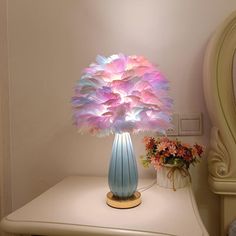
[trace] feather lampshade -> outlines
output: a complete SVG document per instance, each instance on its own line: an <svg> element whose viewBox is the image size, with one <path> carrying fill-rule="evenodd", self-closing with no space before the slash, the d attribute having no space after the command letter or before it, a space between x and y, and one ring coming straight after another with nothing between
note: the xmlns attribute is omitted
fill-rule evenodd
<svg viewBox="0 0 236 236"><path fill-rule="evenodd" d="M74 122L78 129L81 133L88 132L94 135L103 136L111 134L115 134L112 150L112 155L110 163L108 181L111 192L107 193L107 204L118 208L126 208L133 207L141 203L140 193L136 191L138 180L137 166L130 136L130 133L137 133L145 131L159 132L165 134L166 129L170 128L170 121L172 102L167 93L168 87L168 82L166 79L155 66L142 56L127 56L123 54L117 54L109 57L97 56L96 63L92 63L89 67L84 69L82 76L75 87L75 94L72 100Z"/></svg>

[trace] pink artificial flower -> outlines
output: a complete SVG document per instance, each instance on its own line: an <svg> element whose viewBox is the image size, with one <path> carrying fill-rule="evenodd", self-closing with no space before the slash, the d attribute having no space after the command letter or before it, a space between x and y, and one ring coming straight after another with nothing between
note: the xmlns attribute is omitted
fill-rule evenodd
<svg viewBox="0 0 236 236"><path fill-rule="evenodd" d="M160 168L165 164L171 164L175 163L182 167L189 168L191 164L193 165L198 162L200 156L203 152L203 147L197 144L196 145L192 146L188 144L181 144L181 142L176 139L177 140L169 140L167 137L154 139L156 138L150 137L151 138L146 137L145 140L149 140L146 146L147 148L147 153L145 161L147 161L154 166L155 170Z"/></svg>
<svg viewBox="0 0 236 236"><path fill-rule="evenodd" d="M162 142L157 145L157 150L160 152L165 150L169 145L169 143L167 142Z"/></svg>
<svg viewBox="0 0 236 236"><path fill-rule="evenodd" d="M178 149L177 156L179 157L183 157L185 154L185 149L181 147L182 148Z"/></svg>
<svg viewBox="0 0 236 236"><path fill-rule="evenodd" d="M169 149L169 154L173 155L174 157L177 152L176 147L174 145L170 145L172 146L169 146L168 151Z"/></svg>
<svg viewBox="0 0 236 236"><path fill-rule="evenodd" d="M186 143L183 143L182 145L183 147L188 149L189 147L190 149L190 145Z"/></svg>
<svg viewBox="0 0 236 236"><path fill-rule="evenodd" d="M154 167L156 171L157 170L161 168L161 164L160 164L159 160L154 157L151 158L151 163Z"/></svg>
<svg viewBox="0 0 236 236"><path fill-rule="evenodd" d="M146 150L153 149L153 148L155 144L155 139L154 138L150 138L147 144L146 145Z"/></svg>
<svg viewBox="0 0 236 236"><path fill-rule="evenodd" d="M192 152L192 156L197 156L198 152L196 148L194 146L191 151Z"/></svg>
<svg viewBox="0 0 236 236"><path fill-rule="evenodd" d="M199 155L200 157L203 152L203 147L197 144L194 145L194 146L197 150L198 155Z"/></svg>
<svg viewBox="0 0 236 236"><path fill-rule="evenodd" d="M150 138L147 136L146 135L143 139L143 143L146 144L148 143Z"/></svg>
<svg viewBox="0 0 236 236"><path fill-rule="evenodd" d="M187 150L185 152L185 156L184 154L183 159L189 162L193 159L193 157L191 151Z"/></svg>

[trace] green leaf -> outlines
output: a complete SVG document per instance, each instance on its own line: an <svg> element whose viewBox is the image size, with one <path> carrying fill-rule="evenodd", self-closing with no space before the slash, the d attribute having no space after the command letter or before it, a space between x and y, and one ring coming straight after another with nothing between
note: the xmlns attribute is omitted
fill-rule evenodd
<svg viewBox="0 0 236 236"><path fill-rule="evenodd" d="M146 168L148 168L150 163L149 160L145 159L142 159L141 161L142 165Z"/></svg>

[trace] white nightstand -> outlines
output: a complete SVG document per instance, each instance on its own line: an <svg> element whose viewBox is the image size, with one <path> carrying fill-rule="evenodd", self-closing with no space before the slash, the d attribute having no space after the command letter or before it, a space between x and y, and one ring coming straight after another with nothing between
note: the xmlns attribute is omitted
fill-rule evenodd
<svg viewBox="0 0 236 236"><path fill-rule="evenodd" d="M156 185L142 193L142 204L136 208L128 209L115 209L106 205L106 194L109 190L107 183L107 178L99 177L91 177L73 176L65 179L29 203L2 219L1 223L1 227L4 231L17 234L42 235L64 235L68 236L77 235L90 236L101 235L122 236L120 235L139 236L158 236L162 235L189 236L207 236L208 234L201 220L190 185L175 192L173 190L161 188ZM147 179L139 180L139 187L151 184L152 180Z"/></svg>

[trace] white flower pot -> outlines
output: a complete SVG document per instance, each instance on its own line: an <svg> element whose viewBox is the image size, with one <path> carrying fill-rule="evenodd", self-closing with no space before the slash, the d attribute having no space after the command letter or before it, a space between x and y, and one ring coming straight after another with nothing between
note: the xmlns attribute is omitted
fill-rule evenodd
<svg viewBox="0 0 236 236"><path fill-rule="evenodd" d="M179 167L174 165L166 165L157 170L157 184L162 187L167 188L171 188L175 191L177 189L182 188L186 186L190 183L190 175L188 171L188 170L182 168L184 167Z"/></svg>

